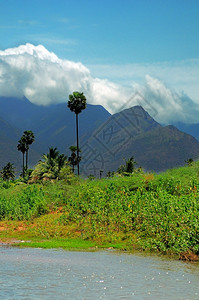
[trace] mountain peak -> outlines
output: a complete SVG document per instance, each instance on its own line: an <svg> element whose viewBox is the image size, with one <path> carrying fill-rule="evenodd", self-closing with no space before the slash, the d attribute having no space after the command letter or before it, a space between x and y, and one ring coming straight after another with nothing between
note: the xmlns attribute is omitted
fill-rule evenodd
<svg viewBox="0 0 199 300"><path fill-rule="evenodd" d="M138 132L151 130L158 127L162 126L157 122L149 115L147 111L145 111L143 107L139 105L137 105L130 108L125 109L120 112L113 115L113 118L118 121L116 122L122 123L124 127L128 128L131 132L137 130Z"/></svg>

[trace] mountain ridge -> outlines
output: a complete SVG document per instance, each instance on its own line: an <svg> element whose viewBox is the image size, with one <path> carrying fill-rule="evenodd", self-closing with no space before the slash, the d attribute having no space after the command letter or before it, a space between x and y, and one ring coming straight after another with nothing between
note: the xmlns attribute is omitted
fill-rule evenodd
<svg viewBox="0 0 199 300"><path fill-rule="evenodd" d="M82 150L82 156L81 169L87 175L91 173L95 161L98 160L98 165L94 175L98 174L101 168L104 172L115 170L123 163L123 158L127 158L134 156L136 161L147 171L154 171L159 172L172 167L181 165L189 158L195 159L199 157L199 142L193 137L179 130L174 125L163 126L154 120L142 107L138 105L115 114L111 116L102 106L88 105L86 109L79 115L80 125L80 147ZM25 96L23 99L0 97L0 145L1 149L0 162L0 167L6 164L8 159L16 165L18 173L21 168L21 154L17 150L17 144L24 130L32 130L36 137L35 142L31 145L30 158L30 166L34 166L41 157L42 154L47 152L49 147L57 147L60 152L69 155L68 147L76 144L75 116L67 107L67 103L63 103L49 106L38 106L31 103ZM89 158L87 148L92 152ZM99 158L104 161L100 166Z"/></svg>
<svg viewBox="0 0 199 300"><path fill-rule="evenodd" d="M187 159L191 158L195 159L199 158L199 142L192 136L182 132L172 125L162 126L158 123L140 106L136 106L111 116L107 122L101 126L101 129L96 131L93 136L89 141L89 145L95 155L91 159L91 154L87 162L82 161L83 167L83 171L87 176L93 172L93 175L97 176L102 169L105 173L109 171L116 171L120 164L124 163L123 158L127 159L133 155L139 166L141 166L147 171L153 171L158 172L165 171L166 169L183 165ZM112 128L112 136L106 139L104 134L110 132L110 128ZM129 118L130 115L135 117L132 119ZM125 119L125 122L120 121ZM84 151L81 155L84 156ZM100 162L100 157L103 158Z"/></svg>

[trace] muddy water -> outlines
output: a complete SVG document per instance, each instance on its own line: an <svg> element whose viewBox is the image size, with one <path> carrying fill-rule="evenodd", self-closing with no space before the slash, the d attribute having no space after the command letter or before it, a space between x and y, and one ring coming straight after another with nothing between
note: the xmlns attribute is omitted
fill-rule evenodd
<svg viewBox="0 0 199 300"><path fill-rule="evenodd" d="M24 249L4 247L0 247L0 299L71 299L133 299L163 299L167 300L190 299L199 299L199 264L193 263L187 263L158 257L133 254L121 254L113 251L87 252L80 252L56 250L28 249Z"/></svg>

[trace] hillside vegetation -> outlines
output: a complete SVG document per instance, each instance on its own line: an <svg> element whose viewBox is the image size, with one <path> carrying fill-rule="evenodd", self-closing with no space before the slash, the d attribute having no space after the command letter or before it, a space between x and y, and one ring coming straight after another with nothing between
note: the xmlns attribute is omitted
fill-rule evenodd
<svg viewBox="0 0 199 300"><path fill-rule="evenodd" d="M83 180L72 176L67 180L63 180L43 183L23 184L18 180L13 182L0 182L0 237L2 241L8 238L31 240L33 243L23 243L27 246L60 247L85 247L86 244L95 247L111 247L130 250L135 249L143 249L165 253L179 254L185 252L189 252L199 255L199 162L195 162L189 166L173 169L161 174L155 174L136 172L129 176L116 175L112 177L99 180ZM73 241L75 246L70 246L69 241Z"/></svg>

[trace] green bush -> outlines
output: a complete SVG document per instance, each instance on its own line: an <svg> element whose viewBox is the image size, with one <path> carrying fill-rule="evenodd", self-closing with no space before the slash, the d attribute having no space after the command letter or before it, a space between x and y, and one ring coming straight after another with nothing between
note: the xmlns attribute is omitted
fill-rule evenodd
<svg viewBox="0 0 199 300"><path fill-rule="evenodd" d="M0 197L0 220L7 219L17 220L21 220L25 219L28 220L32 218L40 216L42 214L46 213L48 210L46 199L45 200L43 189L35 185L32 185L22 189L18 192L17 192L13 190L9 193L7 197L2 195Z"/></svg>

